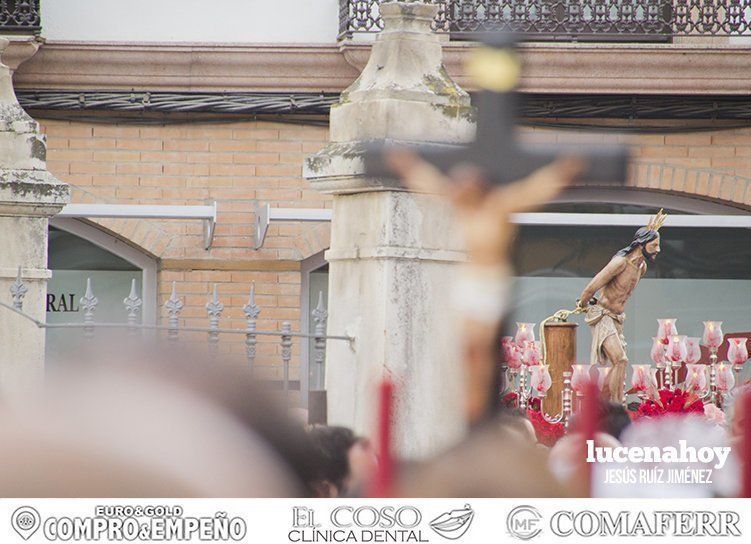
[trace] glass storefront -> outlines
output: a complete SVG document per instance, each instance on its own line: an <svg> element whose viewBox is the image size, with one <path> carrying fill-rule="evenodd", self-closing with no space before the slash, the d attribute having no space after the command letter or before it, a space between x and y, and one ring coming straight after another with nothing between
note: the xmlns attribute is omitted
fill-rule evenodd
<svg viewBox="0 0 751 544"><path fill-rule="evenodd" d="M668 225L660 230L662 251L636 289L626 308L625 334L629 345L629 357L632 364L648 363L651 344L659 318L676 318L679 333L701 337L703 320L721 320L725 333L751 331L751 266L751 230L739 228L675 228ZM507 324L507 332L512 334L514 321L539 322L559 309L572 309L584 286L617 252L631 241L636 227L598 225L565 226L523 225L519 233L514 258L517 275L513 292L514 310ZM81 237L61 229L50 227L49 264L52 274L48 289L47 322L84 321L79 299L84 295L87 277L91 278L98 301L96 321L123 322L126 316L123 303L134 277L141 294L143 270L132 263ZM587 204L569 204L548 207L547 212L653 214L655 209L631 205ZM310 271L306 296L309 311L316 307L319 290L328 301L328 265ZM581 315L573 318L579 325L577 340L578 362L589 363L590 333ZM52 328L48 333L48 349L59 349L76 336ZM323 387L323 376L310 363L307 368L310 389ZM308 319L309 332L314 332L314 321ZM313 355L312 340L307 351L309 358Z"/></svg>
<svg viewBox="0 0 751 544"><path fill-rule="evenodd" d="M86 291L86 280L90 277L94 294L98 300L95 316L97 322L125 322L127 315L122 301L130 293L131 281L135 279L139 295L141 292L142 270L126 260L83 238L67 231L50 226L49 233L48 266L53 273L48 283L48 291L46 303L46 317L48 323L83 322L84 315L79 301ZM48 329L46 343L48 355L63 352L80 341L82 334L81 329ZM54 360L54 356L47 359Z"/></svg>
<svg viewBox="0 0 751 544"><path fill-rule="evenodd" d="M650 363L651 338L656 334L658 318L676 318L679 333L691 336L701 336L704 320L721 320L725 333L751 331L751 266L751 230L740 228L671 228L669 224L660 230L662 252L637 287L626 308L625 334L628 344L629 359L632 364ZM636 228L604 226L559 226L525 225L520 229L515 254L516 277L514 291L515 308L512 320L538 323L559 309L572 309L583 288L617 251L630 243ZM591 335L581 315L571 318L578 323L577 348L578 362L589 363ZM607 209L578 206L570 206L555 211L579 212L652 213L656 210L630 206L612 206Z"/></svg>

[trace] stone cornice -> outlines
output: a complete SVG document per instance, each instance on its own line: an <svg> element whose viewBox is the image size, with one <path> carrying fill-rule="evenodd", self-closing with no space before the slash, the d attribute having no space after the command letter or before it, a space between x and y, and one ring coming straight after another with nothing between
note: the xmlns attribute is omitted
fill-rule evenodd
<svg viewBox="0 0 751 544"><path fill-rule="evenodd" d="M187 91L340 92L358 76L368 57L370 44L358 42L344 42L340 44L134 44L78 42L47 42L36 55L18 68L14 81L19 89L42 89ZM751 88L751 55L748 47L712 44L586 44L524 43L519 47L526 67L521 90L538 93L664 94L747 94ZM451 76L468 90L473 90L463 69L463 59L475 45L468 42L450 42L444 48L445 63Z"/></svg>
<svg viewBox="0 0 751 544"><path fill-rule="evenodd" d="M751 86L751 58L748 47L664 44L525 44L522 50L526 68L521 87L528 92L562 93L707 94L747 94Z"/></svg>
<svg viewBox="0 0 751 544"><path fill-rule="evenodd" d="M47 42L34 58L24 64L16 73L14 80L17 88L101 90L128 90L231 91L303 92L340 91L351 83L359 73L348 64L335 45L305 45L171 44L134 44L78 42Z"/></svg>
<svg viewBox="0 0 751 544"><path fill-rule="evenodd" d="M18 66L33 56L37 51L44 40L38 36L32 35L8 35L3 36L9 40L9 44L2 54L2 63L9 67L11 71L17 70Z"/></svg>

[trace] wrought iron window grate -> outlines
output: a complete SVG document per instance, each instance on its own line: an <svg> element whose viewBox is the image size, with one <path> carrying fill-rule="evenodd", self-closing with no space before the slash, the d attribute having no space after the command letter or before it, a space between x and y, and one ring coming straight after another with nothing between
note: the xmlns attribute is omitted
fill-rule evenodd
<svg viewBox="0 0 751 544"><path fill-rule="evenodd" d="M471 38L472 34L489 31L506 30L516 33L525 39L666 40L673 36L738 36L751 34L751 0L587 0L430 0L439 7L433 27L438 31L451 33L452 38ZM380 31L384 26L379 13L380 0L340 0L339 39L358 33L371 33Z"/></svg>
<svg viewBox="0 0 751 544"><path fill-rule="evenodd" d="M40 0L0 0L0 33L9 34L39 34L41 30Z"/></svg>

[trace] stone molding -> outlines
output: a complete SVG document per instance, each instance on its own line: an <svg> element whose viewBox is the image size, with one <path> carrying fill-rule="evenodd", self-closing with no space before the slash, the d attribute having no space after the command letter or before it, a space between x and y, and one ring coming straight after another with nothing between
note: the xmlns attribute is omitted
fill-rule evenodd
<svg viewBox="0 0 751 544"><path fill-rule="evenodd" d="M751 83L749 46L682 44L580 44L522 43L519 48L524 68L520 88L524 92L542 93L629 94L747 94ZM455 42L444 45L444 64L452 78L465 89L471 91L475 88L464 70L464 58L476 45L470 42ZM362 67L368 58L370 46L366 44L343 44L342 50L348 62L355 67Z"/></svg>
<svg viewBox="0 0 751 544"><path fill-rule="evenodd" d="M20 64L26 61L36 54L40 46L44 41L42 37L31 35L4 35L5 38L9 40L9 44L2 54L2 63L9 68L12 72L16 70Z"/></svg>
<svg viewBox="0 0 751 544"><path fill-rule="evenodd" d="M87 42L47 42L37 55L17 72L15 83L18 88L53 89L119 90L123 89L201 91L282 91L317 92L343 89L357 77L358 72L348 64L336 45L308 45L170 44Z"/></svg>
<svg viewBox="0 0 751 544"><path fill-rule="evenodd" d="M21 268L21 274L25 283L28 280L36 281L37 280L47 280L52 277L52 273L49 269L35 268ZM16 279L18 272L18 268L6 267L0 267L0 278L5 279Z"/></svg>
<svg viewBox="0 0 751 544"><path fill-rule="evenodd" d="M371 43L348 41L337 44L194 44L83 42L45 42L36 55L18 68L15 78L16 87L25 89L136 90L222 91L243 92L340 92L357 78L369 55ZM526 66L521 87L526 92L555 93L673 94L747 94L751 84L751 57L748 46L721 44L626 44L524 43L519 47ZM452 78L465 89L473 90L462 67L464 56L476 45L470 42L448 42L444 48L444 62Z"/></svg>

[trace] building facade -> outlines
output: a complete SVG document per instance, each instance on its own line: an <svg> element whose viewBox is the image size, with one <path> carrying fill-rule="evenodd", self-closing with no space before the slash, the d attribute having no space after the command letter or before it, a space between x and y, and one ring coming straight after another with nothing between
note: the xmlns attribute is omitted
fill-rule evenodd
<svg viewBox="0 0 751 544"><path fill-rule="evenodd" d="M312 189L302 175L303 160L327 143L328 108L360 73L380 24L377 0L216 1L174 0L156 3L79 0L28 2L38 19L20 17L5 30L15 48L6 54L20 102L42 126L47 136L49 171L71 185L73 203L160 205L217 205L218 214L211 248L205 249L202 222L170 219L59 218L51 220L48 320L75 320L84 277L93 277L104 314L121 302L133 277L143 287L143 320L163 322L173 284L186 305L180 317L187 324L205 324L207 302L215 285L224 305L223 326L242 327L251 284L261 308L258 330L279 330L286 321L297 331L313 327L309 316L320 292L327 293L325 252L329 244L328 222L275 221L270 224L262 247L255 248L258 208L329 209L331 198ZM751 301L751 276L743 265L749 234L743 219L751 208L751 59L748 42L751 3L654 0L628 10L624 2L569 2L442 0L435 29L442 34L446 69L459 84L473 91L463 63L480 32L508 24L523 35L519 50L525 65L520 137L532 143L563 143L587 146L616 141L631 144L634 162L625 187L578 186L549 207L548 215L523 226L517 255L519 318L537 322L556 309L571 306L582 282L631 236L634 224L605 217L564 227L555 221L569 213L647 214L662 206L673 213L729 217L721 224L666 229L664 258L633 303L631 323L637 357L647 357L653 320L659 308L672 307L689 335L699 335L700 320L728 314L730 329L748 330L744 310ZM294 340L292 378L305 404L308 389L310 345ZM258 362L267 378L281 379L280 344L273 338L259 337ZM242 341L221 343L228 352L243 351ZM2 7L12 10L22 3L2 0Z"/></svg>

